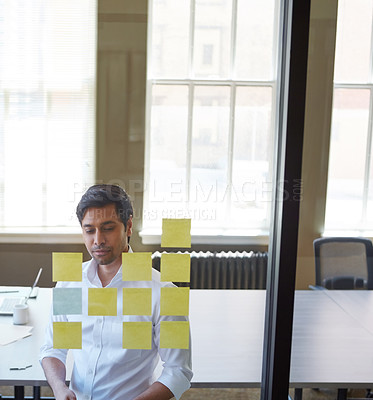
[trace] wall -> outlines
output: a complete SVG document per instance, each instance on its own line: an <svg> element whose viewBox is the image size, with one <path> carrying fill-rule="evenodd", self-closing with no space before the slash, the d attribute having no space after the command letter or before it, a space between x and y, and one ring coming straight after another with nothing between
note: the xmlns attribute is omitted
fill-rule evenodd
<svg viewBox="0 0 373 400"><path fill-rule="evenodd" d="M83 252L83 258L85 261L90 258L83 244L82 245L76 244L13 244L0 244L0 285L10 285L31 286L36 278L36 275L40 267L44 267L39 282L39 286L44 287L48 287L52 286L52 252Z"/></svg>
<svg viewBox="0 0 373 400"><path fill-rule="evenodd" d="M302 167L303 198L300 207L297 271L296 282L296 289L307 289L309 284L315 284L315 271L313 251L313 240L321 236L324 227L325 205L329 150L333 86L334 59L337 11L337 0L311 0L311 13L309 47L309 53L304 140L303 160Z"/></svg>
<svg viewBox="0 0 373 400"><path fill-rule="evenodd" d="M99 0L98 5L98 48L97 71L97 163L96 174L98 182L117 183L125 187L134 202L134 229L136 233L132 239L132 243L136 248L139 243L138 232L141 226L144 163L145 117L146 56L147 30L147 1Z"/></svg>

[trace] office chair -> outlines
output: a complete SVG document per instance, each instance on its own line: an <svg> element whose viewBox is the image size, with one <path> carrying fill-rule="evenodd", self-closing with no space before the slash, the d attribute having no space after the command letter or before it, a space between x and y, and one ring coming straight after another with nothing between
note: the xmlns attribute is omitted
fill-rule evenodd
<svg viewBox="0 0 373 400"><path fill-rule="evenodd" d="M316 273L316 286L328 289L340 289L344 290L353 289L373 289L373 246L371 241L367 238L355 237L330 237L328 238L321 238L314 240L315 265Z"/></svg>
<svg viewBox="0 0 373 400"><path fill-rule="evenodd" d="M315 265L316 279L316 288L337 289L345 290L354 289L373 289L373 247L372 243L369 239L360 237L331 237L327 238L321 238L314 240ZM338 398L346 398L347 393L347 389L338 389ZM367 389L366 398L371 398L372 394L370 389Z"/></svg>

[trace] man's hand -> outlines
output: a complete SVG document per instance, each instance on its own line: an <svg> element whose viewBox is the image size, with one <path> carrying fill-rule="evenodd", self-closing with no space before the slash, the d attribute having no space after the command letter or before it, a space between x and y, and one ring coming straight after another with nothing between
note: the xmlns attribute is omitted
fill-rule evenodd
<svg viewBox="0 0 373 400"><path fill-rule="evenodd" d="M156 381L144 392L135 398L134 400L168 400L174 397L172 393L166 386L161 383L157 381Z"/></svg>
<svg viewBox="0 0 373 400"><path fill-rule="evenodd" d="M62 387L58 389L56 388L54 392L55 398L57 400L75 400L77 399L75 393L72 391L64 384L64 387L60 386Z"/></svg>
<svg viewBox="0 0 373 400"><path fill-rule="evenodd" d="M65 383L66 372L65 365L58 359L51 357L47 357L42 360L42 365L47 379L49 384L52 389L55 396L56 400L77 400L75 393L68 388Z"/></svg>

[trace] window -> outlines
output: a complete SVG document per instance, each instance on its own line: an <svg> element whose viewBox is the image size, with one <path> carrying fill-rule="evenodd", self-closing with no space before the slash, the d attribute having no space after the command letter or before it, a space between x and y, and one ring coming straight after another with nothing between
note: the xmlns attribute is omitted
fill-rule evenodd
<svg viewBox="0 0 373 400"><path fill-rule="evenodd" d="M148 38L147 127L144 208L142 237L160 230L162 217L192 217L192 234L196 236L246 236L260 234L268 235L271 193L274 126L275 122L277 71L278 5L276 0L178 0L154 0L150 2Z"/></svg>
<svg viewBox="0 0 373 400"><path fill-rule="evenodd" d="M373 109L372 26L373 0L339 0L338 11L334 87L332 126L330 149L328 185L326 209L325 230L330 231L348 231L365 232L373 230L373 193L372 127Z"/></svg>
<svg viewBox="0 0 373 400"><path fill-rule="evenodd" d="M213 60L213 50L214 46L211 44L205 44L203 47L203 64L206 64L211 65Z"/></svg>
<svg viewBox="0 0 373 400"><path fill-rule="evenodd" d="M83 188L94 181L95 103L96 15L96 4L94 0L0 0L0 227L2 232L39 232L44 229L61 227L68 230L76 224L74 208Z"/></svg>

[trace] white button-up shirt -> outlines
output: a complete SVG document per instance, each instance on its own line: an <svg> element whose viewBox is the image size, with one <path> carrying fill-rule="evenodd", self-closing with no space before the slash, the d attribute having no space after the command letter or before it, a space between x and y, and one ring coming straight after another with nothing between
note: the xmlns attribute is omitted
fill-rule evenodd
<svg viewBox="0 0 373 400"><path fill-rule="evenodd" d="M45 357L54 357L66 364L67 350L53 349L52 321L63 321L82 322L82 349L73 349L74 366L70 383L70 387L75 393L78 400L88 399L97 400L131 400L146 390L153 382L158 381L167 386L178 400L190 386L190 381L193 374L191 370L191 345L188 350L182 349L165 349L159 347L160 331L160 322L166 320L175 320L180 321L187 320L187 317L178 317L160 316L160 288L173 284L160 281L160 273L152 269L152 281L122 281L122 266L106 288L117 288L117 316L88 316L88 288L101 288L102 284L98 276L96 262L92 260L83 264L83 273L82 282L58 282L56 287L82 287L83 315L63 315L51 316L50 322L47 328L45 342L41 349L40 361ZM122 327L124 321L152 321L153 329L153 341L151 350L122 349ZM152 288L152 316L122 316L122 289L126 287ZM160 358L164 364L160 376L155 376L155 370Z"/></svg>

